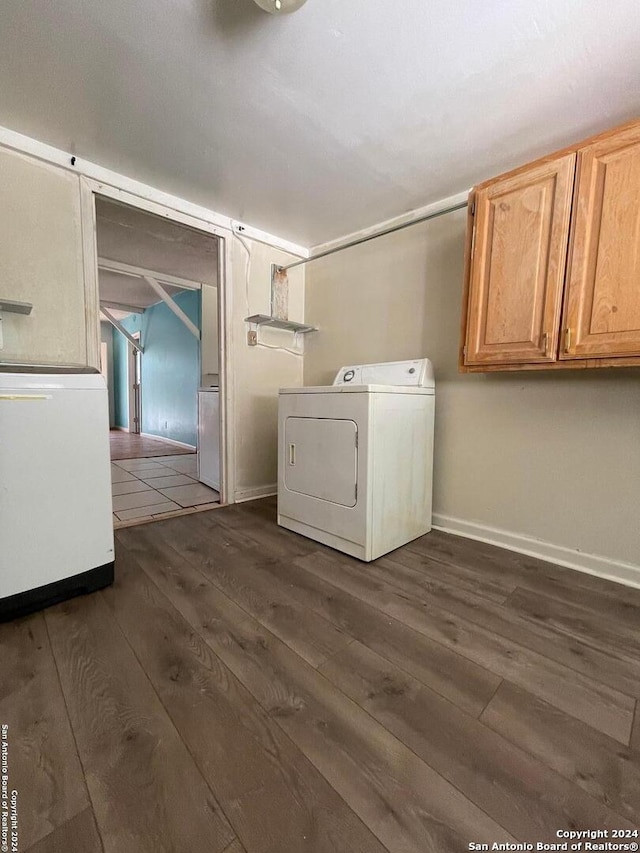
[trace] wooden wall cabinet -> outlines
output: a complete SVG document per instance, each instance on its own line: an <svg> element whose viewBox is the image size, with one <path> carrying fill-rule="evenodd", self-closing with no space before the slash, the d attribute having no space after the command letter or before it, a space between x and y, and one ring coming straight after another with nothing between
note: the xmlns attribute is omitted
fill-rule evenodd
<svg viewBox="0 0 640 853"><path fill-rule="evenodd" d="M599 136L476 187L470 194L460 370L473 371L640 365L640 121Z"/></svg>

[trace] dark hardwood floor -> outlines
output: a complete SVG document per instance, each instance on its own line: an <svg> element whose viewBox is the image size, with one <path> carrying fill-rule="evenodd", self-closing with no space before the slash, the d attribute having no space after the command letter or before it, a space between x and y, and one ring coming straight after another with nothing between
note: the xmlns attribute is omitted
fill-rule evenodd
<svg viewBox="0 0 640 853"><path fill-rule="evenodd" d="M460 853L473 841L557 841L558 829L637 829L640 823L640 591L436 531L371 564L364 564L276 526L274 499L265 500L117 531L117 582L108 589L1 627L0 722L9 725L10 787L19 790L20 853L303 853Z"/></svg>

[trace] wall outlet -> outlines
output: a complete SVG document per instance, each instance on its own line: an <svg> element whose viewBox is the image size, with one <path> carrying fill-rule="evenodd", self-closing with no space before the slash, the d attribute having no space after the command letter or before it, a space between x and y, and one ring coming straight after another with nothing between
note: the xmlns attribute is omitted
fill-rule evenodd
<svg viewBox="0 0 640 853"><path fill-rule="evenodd" d="M247 342L248 346L257 346L258 340L257 335L257 331L253 330L252 331L248 331L247 336Z"/></svg>

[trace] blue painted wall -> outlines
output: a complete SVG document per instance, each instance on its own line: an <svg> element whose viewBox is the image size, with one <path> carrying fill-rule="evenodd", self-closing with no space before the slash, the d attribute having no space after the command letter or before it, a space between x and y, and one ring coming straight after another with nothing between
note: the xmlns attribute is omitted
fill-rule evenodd
<svg viewBox="0 0 640 853"><path fill-rule="evenodd" d="M197 390L200 383L199 342L164 303L159 303L145 310L143 314L132 315L123 321L123 326L130 332L140 331L144 352L142 356L142 432L167 438L193 445L197 444ZM118 426L128 426L127 341L117 332L114 336L114 387L115 421ZM200 291L188 291L175 296L175 301L195 324L200 328Z"/></svg>

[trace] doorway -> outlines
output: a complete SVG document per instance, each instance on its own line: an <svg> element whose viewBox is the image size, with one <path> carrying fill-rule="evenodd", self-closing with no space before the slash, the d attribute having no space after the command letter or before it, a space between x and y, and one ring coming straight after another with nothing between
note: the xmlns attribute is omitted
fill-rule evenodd
<svg viewBox="0 0 640 853"><path fill-rule="evenodd" d="M132 206L94 193L98 290L102 339L111 337L113 357L111 431L114 525L118 526L219 505L220 493L201 472L200 457L209 460L214 453L221 468L220 422L204 430L198 416L198 399L204 389L218 396L220 387L219 352L221 335L218 306L219 264L219 238ZM202 445L216 435L217 446Z"/></svg>

